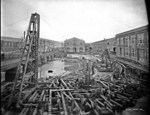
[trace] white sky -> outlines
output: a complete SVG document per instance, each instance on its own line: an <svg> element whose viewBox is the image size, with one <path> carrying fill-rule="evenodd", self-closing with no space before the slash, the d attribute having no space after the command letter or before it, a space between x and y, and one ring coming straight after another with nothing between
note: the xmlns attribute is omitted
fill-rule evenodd
<svg viewBox="0 0 150 115"><path fill-rule="evenodd" d="M36 12L40 14L40 37L43 38L59 41L63 41L70 38L75 37L85 40L86 43L93 42L113 37L117 34L128 30L143 26L148 24L147 14L145 6L144 0L2 0L1 24L1 36L18 37L23 36L23 32L27 30L28 25L31 14Z"/></svg>

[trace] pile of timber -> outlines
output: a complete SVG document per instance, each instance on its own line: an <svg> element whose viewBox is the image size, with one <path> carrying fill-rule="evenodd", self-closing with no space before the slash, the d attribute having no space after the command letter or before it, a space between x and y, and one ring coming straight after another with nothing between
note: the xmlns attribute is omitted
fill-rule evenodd
<svg viewBox="0 0 150 115"><path fill-rule="evenodd" d="M106 113L112 114L121 112L127 108L132 107L136 104L136 100L140 98L145 95L146 95L147 92L146 92L140 87L129 84L116 84L108 81L102 80L97 80L95 85L90 86L90 88L86 89L85 87L79 87L80 80L76 82L77 76L76 78L72 75L73 76L65 80L65 77L62 78L60 77L40 83L39 84L37 88L33 88L29 90L26 90L26 94L22 99L22 103L20 104L20 108L18 109L17 110L15 106L13 106L9 109L3 108L5 114L8 113L13 114L28 115L32 114L33 115L83 115L103 115ZM84 86L84 82L83 85Z"/></svg>
<svg viewBox="0 0 150 115"><path fill-rule="evenodd" d="M39 81L38 86L39 87L30 88L26 86L24 86L24 91L24 95L20 104L20 109L15 106L15 100L11 107L7 109L7 105L11 91L11 90L13 83L9 83L2 87L1 96L2 99L1 104L2 102L1 111L2 111L4 115L7 114L14 115L18 114L23 115L102 115L109 114L109 115L117 113L121 113L129 107L134 107L135 104L136 106L136 101L142 97L147 95L149 91L148 92L147 88L141 85L138 85L119 82L112 82L109 78L105 79L96 79L92 81L89 85L85 85L85 78L84 67L82 70L82 68L78 70L78 71L70 73L66 75L62 75L53 77L49 79L43 79ZM18 92L16 92L16 97L17 99Z"/></svg>

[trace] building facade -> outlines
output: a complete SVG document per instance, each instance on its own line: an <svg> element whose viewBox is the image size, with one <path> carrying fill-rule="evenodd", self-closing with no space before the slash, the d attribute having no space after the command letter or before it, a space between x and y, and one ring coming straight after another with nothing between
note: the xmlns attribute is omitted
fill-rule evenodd
<svg viewBox="0 0 150 115"><path fill-rule="evenodd" d="M116 52L116 38L114 37L115 38L110 38L105 40L107 47L108 51L112 52Z"/></svg>
<svg viewBox="0 0 150 115"><path fill-rule="evenodd" d="M87 54L91 54L92 52L92 44L90 43L86 43L85 46L85 51Z"/></svg>
<svg viewBox="0 0 150 115"><path fill-rule="evenodd" d="M95 54L102 54L105 49L107 49L107 43L105 39L100 41L94 42L93 42L91 46L92 46L92 52Z"/></svg>
<svg viewBox="0 0 150 115"><path fill-rule="evenodd" d="M85 41L74 37L74 38L69 39L64 41L64 49L66 53L84 53L85 51Z"/></svg>
<svg viewBox="0 0 150 115"><path fill-rule="evenodd" d="M1 37L1 53L12 53L13 52L20 51L21 46L22 48L23 43L23 39L19 38L5 37Z"/></svg>
<svg viewBox="0 0 150 115"><path fill-rule="evenodd" d="M117 54L115 54L119 57L124 57L129 59L134 60L142 64L148 64L149 60L149 42L148 29L148 25L144 26L143 26L132 30L117 34L116 37Z"/></svg>
<svg viewBox="0 0 150 115"><path fill-rule="evenodd" d="M101 54L106 50L104 49L108 49L108 51L112 54L116 54L116 39L114 36L113 38L105 39L100 41L94 42L92 44L92 52L95 54Z"/></svg>
<svg viewBox="0 0 150 115"><path fill-rule="evenodd" d="M24 44L24 40L23 38L19 38L7 37L2 36L1 39L1 59L5 57L5 59L10 59L18 57L22 56L21 55L21 49L24 45L22 44ZM57 48L62 47L62 43L61 42L53 41L55 40L50 40L42 38L40 38L39 41L39 54L42 55L42 53L47 52L53 51L53 50Z"/></svg>
<svg viewBox="0 0 150 115"><path fill-rule="evenodd" d="M20 57L21 55L21 49L23 45L23 39L19 38L5 37L1 37L1 60L2 60L6 59L4 60Z"/></svg>

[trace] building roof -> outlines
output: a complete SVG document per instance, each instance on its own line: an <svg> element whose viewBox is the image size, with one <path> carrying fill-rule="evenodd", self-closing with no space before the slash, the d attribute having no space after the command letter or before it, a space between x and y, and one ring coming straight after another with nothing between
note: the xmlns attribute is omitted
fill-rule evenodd
<svg viewBox="0 0 150 115"><path fill-rule="evenodd" d="M91 44L95 43L99 43L107 41L106 40L105 38L104 40L94 42Z"/></svg>
<svg viewBox="0 0 150 115"><path fill-rule="evenodd" d="M64 41L70 41L75 40L84 41L84 40L74 37L66 40Z"/></svg>
<svg viewBox="0 0 150 115"><path fill-rule="evenodd" d="M8 41L21 41L23 39L21 38L17 38L11 37L1 36L1 40ZM44 40L53 42L54 43L61 43L61 42L53 40L46 39L44 38L40 38L40 40Z"/></svg>
<svg viewBox="0 0 150 115"><path fill-rule="evenodd" d="M111 38L105 39L106 41L109 40L115 40L116 37Z"/></svg>
<svg viewBox="0 0 150 115"><path fill-rule="evenodd" d="M148 25L146 25L144 26L130 30L117 34L115 35L118 36L119 36L132 33L133 32L142 31L140 30L148 29Z"/></svg>
<svg viewBox="0 0 150 115"><path fill-rule="evenodd" d="M51 41L51 42L62 43L58 41L57 41L44 38L40 38L40 40Z"/></svg>
<svg viewBox="0 0 150 115"><path fill-rule="evenodd" d="M22 39L21 38L17 38L9 37L1 36L1 40L6 41L21 41Z"/></svg>

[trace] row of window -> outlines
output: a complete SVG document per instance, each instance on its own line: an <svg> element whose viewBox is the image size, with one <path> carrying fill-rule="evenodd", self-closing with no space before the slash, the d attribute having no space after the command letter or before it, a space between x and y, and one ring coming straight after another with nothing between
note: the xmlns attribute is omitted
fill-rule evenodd
<svg viewBox="0 0 150 115"><path fill-rule="evenodd" d="M1 48L1 51L4 52L11 52L16 51L20 51L20 49L18 48L4 47L6 48Z"/></svg>
<svg viewBox="0 0 150 115"><path fill-rule="evenodd" d="M65 43L66 47L68 45L73 45L74 46L79 45L83 45L85 44L81 42L79 43Z"/></svg>
<svg viewBox="0 0 150 115"><path fill-rule="evenodd" d="M145 41L145 35L144 34L146 33L140 33L142 34L132 35L128 36L119 38L117 38L117 44L120 45L118 44L123 45L127 45L131 43L132 44L137 44L135 43L140 44L141 44L145 43L144 39Z"/></svg>
<svg viewBox="0 0 150 115"><path fill-rule="evenodd" d="M79 49L80 52L83 52L83 48L81 46ZM71 49L71 48L68 48L66 49L68 53L69 51L70 53ZM77 52L77 48L73 48L72 50L75 52Z"/></svg>
<svg viewBox="0 0 150 115"><path fill-rule="evenodd" d="M137 57L138 60L144 60L146 57L146 61L148 56L149 56L149 49L147 48L146 50L140 49L139 48L137 52L137 49L133 48L131 50L131 52L130 52L128 47L124 48L126 49L120 48L120 56L125 56L123 55L128 56L129 56L129 51L131 54L130 53L131 57Z"/></svg>
<svg viewBox="0 0 150 115"><path fill-rule="evenodd" d="M81 46L79 49L83 50L83 48ZM66 48L70 50L72 48ZM72 49L76 49L78 48L74 48Z"/></svg>
<svg viewBox="0 0 150 115"><path fill-rule="evenodd" d="M18 46L19 42L13 42L5 41L1 41L1 45L4 46L10 47L14 47Z"/></svg>

